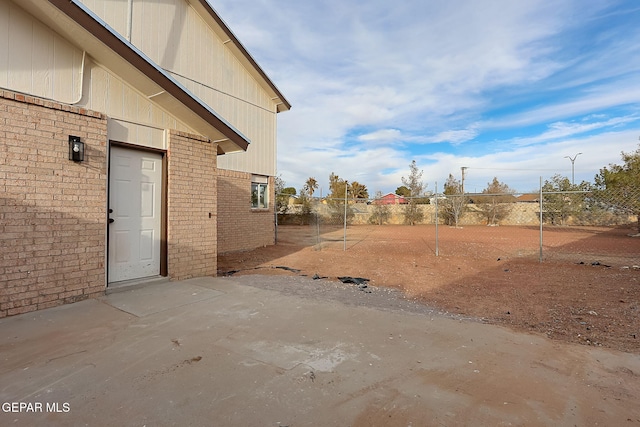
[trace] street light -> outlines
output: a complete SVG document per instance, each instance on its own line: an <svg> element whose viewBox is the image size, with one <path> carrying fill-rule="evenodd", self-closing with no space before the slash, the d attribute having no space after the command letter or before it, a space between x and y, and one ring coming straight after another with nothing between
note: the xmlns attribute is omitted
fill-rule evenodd
<svg viewBox="0 0 640 427"><path fill-rule="evenodd" d="M584 153L579 152L574 156L572 157L568 156L564 156L564 158L568 158L571 162L572 166L572 185L575 185L574 179L575 175L574 171L575 171L574 165L575 161L579 154L580 155Z"/></svg>

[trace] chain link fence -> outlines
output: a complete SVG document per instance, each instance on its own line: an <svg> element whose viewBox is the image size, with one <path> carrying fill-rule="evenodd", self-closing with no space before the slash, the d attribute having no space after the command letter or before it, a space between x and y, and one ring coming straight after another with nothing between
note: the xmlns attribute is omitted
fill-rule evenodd
<svg viewBox="0 0 640 427"><path fill-rule="evenodd" d="M308 227L308 238L306 243L318 250L330 248L348 250L351 245L365 238L375 238L375 233L363 231L371 227L358 227L364 225L389 226L416 225L414 233L421 233L421 239L429 242L434 256L451 254L463 245L493 248L486 255L505 253L513 257L534 257L540 260L572 260L577 262L636 266L640 264L639 246L634 239L629 240L629 235L639 234L640 188L634 191L595 190L583 191L541 191L533 193L517 193L489 194L481 193L449 194L435 193L417 198L389 195L374 199L334 198L291 198L283 214L277 215L277 225L303 225Z"/></svg>

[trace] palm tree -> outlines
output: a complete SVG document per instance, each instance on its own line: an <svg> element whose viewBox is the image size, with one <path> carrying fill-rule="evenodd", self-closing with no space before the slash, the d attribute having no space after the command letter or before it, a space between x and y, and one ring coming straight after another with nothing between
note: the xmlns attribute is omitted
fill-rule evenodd
<svg viewBox="0 0 640 427"><path fill-rule="evenodd" d="M352 196L356 199L366 199L369 197L367 187L363 184L361 184L356 181L355 181L350 184L350 191Z"/></svg>
<svg viewBox="0 0 640 427"><path fill-rule="evenodd" d="M318 188L318 184L315 178L311 177L309 177L305 183L305 188L307 193L310 198L313 194L316 188L317 189Z"/></svg>

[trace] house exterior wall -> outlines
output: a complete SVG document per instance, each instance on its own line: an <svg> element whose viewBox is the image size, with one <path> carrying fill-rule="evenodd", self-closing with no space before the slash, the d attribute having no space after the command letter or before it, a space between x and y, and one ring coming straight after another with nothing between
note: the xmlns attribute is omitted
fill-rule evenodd
<svg viewBox="0 0 640 427"><path fill-rule="evenodd" d="M155 148L166 148L165 142L162 138L158 139L157 134L162 134L165 129L173 129L193 133L197 133L175 118L171 113L160 107L143 94L105 67L88 59L86 65L87 80L85 84L85 93L80 104L87 108L103 112L110 118L110 138Z"/></svg>
<svg viewBox="0 0 640 427"><path fill-rule="evenodd" d="M69 104L77 102L82 93L82 67L83 55L82 51L33 18L14 3L0 0L0 87L7 88L20 92Z"/></svg>
<svg viewBox="0 0 640 427"><path fill-rule="evenodd" d="M3 191L0 200L0 249L0 317L37 310L101 295L106 288L107 166L107 117L101 113L0 90L0 157L3 166L0 172L0 185ZM169 277L173 280L216 274L217 260L217 191L216 168L217 146L201 136L170 129L167 139L167 262ZM86 147L85 161L79 164L68 160L68 135L80 136Z"/></svg>
<svg viewBox="0 0 640 427"><path fill-rule="evenodd" d="M219 167L217 180L218 186L218 253L223 253L253 249L257 247L275 244L274 199L275 201L274 180L273 176L269 178L269 209L251 209L251 189L252 175L248 173L221 169Z"/></svg>
<svg viewBox="0 0 640 427"><path fill-rule="evenodd" d="M393 194L387 194L382 197L373 201L373 204L384 205L405 204L407 203L406 199L402 196L397 195Z"/></svg>
<svg viewBox="0 0 640 427"><path fill-rule="evenodd" d="M218 157L217 165L220 170L243 172L242 190L228 193L220 189L218 203L223 206L218 222L219 250L223 252L248 249L275 243L275 228L273 214L250 210L250 174L270 176L270 192L273 192L273 179L276 173L277 138L276 125L277 107L272 95L243 63L226 40L221 37L216 24L197 13L189 0L134 0L131 12L131 27L130 42L169 73L192 93L210 106L233 126L250 139L251 143L246 152L230 153ZM190 132L194 132L152 106L147 106L148 100L127 86L101 66L91 66L91 89L86 101L88 107L107 112L110 118L126 118L117 125L130 135L141 132L146 136L149 132L141 128L134 129L126 120ZM124 1L111 8L112 2L104 0L81 0L85 5L123 35L127 33L125 26L129 12ZM230 232L241 225L249 228L245 230ZM108 95L110 99L102 98L106 88ZM221 188L227 184L223 178Z"/></svg>
<svg viewBox="0 0 640 427"><path fill-rule="evenodd" d="M106 114L110 120L110 139L156 148L167 148L164 139L157 136L163 134L165 129L173 129L194 133L193 129L181 122L104 66L99 64L45 25L11 2L0 1L0 87L62 103L71 104Z"/></svg>
<svg viewBox="0 0 640 427"><path fill-rule="evenodd" d="M269 91L241 61L238 55L216 31L215 25L201 16L187 0L133 0L131 43L164 69L192 93L208 105L252 142L246 152L232 153L219 157L218 164L223 168L270 176L276 176L276 118L277 102ZM81 50L11 2L1 1L0 6L0 87L79 106L105 113L112 119L123 119L121 123L126 128L129 121L155 127L199 133L157 106L144 94L129 86L107 69L108 64L97 64ZM86 6L123 36L127 33L127 2L116 2L104 0L82 0Z"/></svg>
<svg viewBox="0 0 640 427"><path fill-rule="evenodd" d="M216 168L217 146L200 136L177 131L169 131L168 144L168 237L167 260L169 276L173 280L180 280L201 276L215 276L217 268L217 209L217 191Z"/></svg>
<svg viewBox="0 0 640 427"><path fill-rule="evenodd" d="M211 107L229 123L250 139L251 143L246 152L228 154L218 158L218 166L227 169L270 176L276 176L276 102L262 82L258 81L252 71L243 65L236 53L220 35L214 22L199 14L187 0L134 0L132 4L130 42L169 73L192 93ZM126 23L128 18L127 2L116 2L104 0L81 0L85 5L122 35L127 35Z"/></svg>
<svg viewBox="0 0 640 427"><path fill-rule="evenodd" d="M107 183L107 120L103 114L54 102L0 90L0 187L2 191L0 201L0 318L97 296L104 292L106 284L105 271ZM78 163L68 160L68 135L80 136L85 145L85 162Z"/></svg>
<svg viewBox="0 0 640 427"><path fill-rule="evenodd" d="M216 274L216 252L249 249L274 243L275 233L273 214L276 137L276 101L256 72L221 37L220 28L212 28L210 16L206 21L191 6L193 0L134 0L132 42L232 125L252 140L249 150L230 161L227 156L217 156L217 144L193 129L201 123L185 114L180 121L160 100L168 94L141 92L145 80L128 80L128 74L98 62L83 52L81 42L63 38L46 25L20 8L20 2L0 1L0 161L0 184L4 191L0 201L0 317L35 310L99 295L106 288L108 181L108 140L166 151L167 178L166 197L166 259L169 278L176 279ZM87 4L121 34L126 31L121 21L123 1L87 0ZM251 173L269 177L269 209L251 210ZM79 135L87 146L86 160L80 164L68 160L68 135ZM220 159L238 170L216 169ZM172 32L155 30L161 24ZM33 9L28 9L49 23Z"/></svg>

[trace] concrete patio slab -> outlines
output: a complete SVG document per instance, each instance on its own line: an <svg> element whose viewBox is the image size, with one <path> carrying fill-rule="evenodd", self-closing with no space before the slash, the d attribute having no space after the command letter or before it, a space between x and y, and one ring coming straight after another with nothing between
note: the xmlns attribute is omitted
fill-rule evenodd
<svg viewBox="0 0 640 427"><path fill-rule="evenodd" d="M109 294L103 300L112 306L124 311L132 314L138 317L142 317L161 312L169 309L186 305L216 297L223 294L219 291L204 288L185 283L178 287L173 282L163 282L133 289L127 292L120 292Z"/></svg>
<svg viewBox="0 0 640 427"><path fill-rule="evenodd" d="M155 285L112 294L101 298L0 320L0 425L105 425L337 426L526 425L531 426L640 425L640 356L554 342L540 336L517 333L478 322L439 315L432 310L408 307L404 301L390 301L391 310L366 306L367 297L372 303L399 296L378 288L368 295L345 286L315 282L306 278L246 276L229 278L204 278Z"/></svg>

